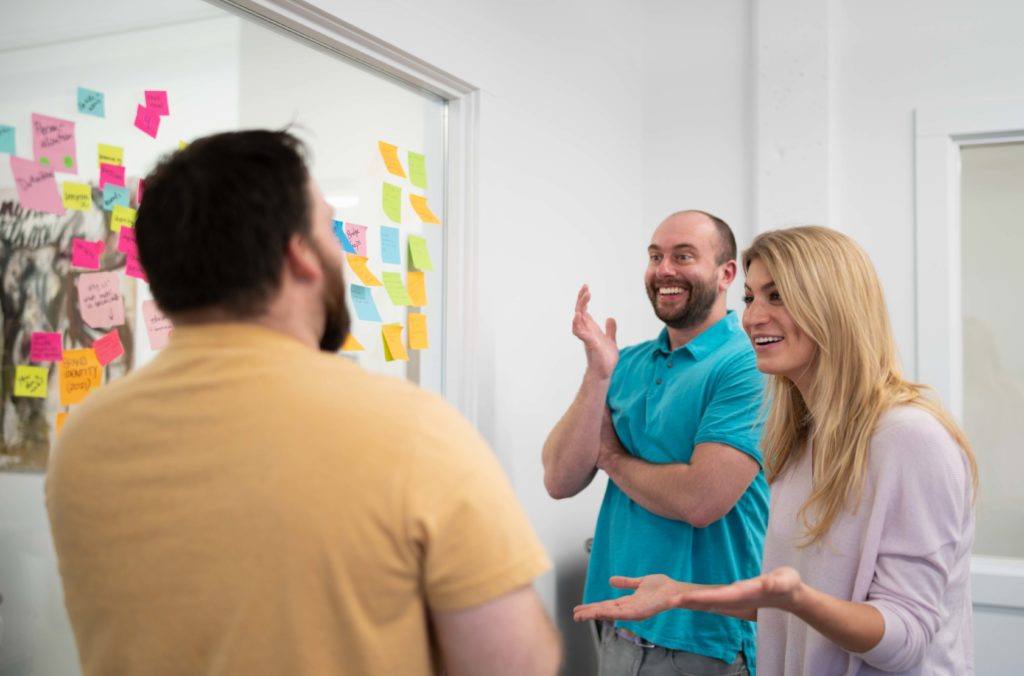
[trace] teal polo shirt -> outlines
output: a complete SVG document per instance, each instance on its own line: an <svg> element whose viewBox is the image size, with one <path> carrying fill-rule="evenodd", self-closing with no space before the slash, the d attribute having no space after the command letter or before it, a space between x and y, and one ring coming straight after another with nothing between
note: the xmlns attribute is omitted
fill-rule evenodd
<svg viewBox="0 0 1024 676"><path fill-rule="evenodd" d="M755 354L733 311L682 347L671 351L667 330L663 330L657 339L622 349L606 398L617 434L628 452L651 463L688 463L696 445L707 441L726 444L762 463L759 448L763 378L756 368ZM609 480L597 522L583 602L590 603L628 595L631 591L612 588L607 581L612 575L641 576L659 572L677 580L706 584L722 584L759 575L769 504L768 487L762 470L730 512L719 520L702 529L649 512ZM709 656L731 663L742 649L750 666L755 665L755 623L715 614L677 609L664 612L642 622L617 622L655 645Z"/></svg>

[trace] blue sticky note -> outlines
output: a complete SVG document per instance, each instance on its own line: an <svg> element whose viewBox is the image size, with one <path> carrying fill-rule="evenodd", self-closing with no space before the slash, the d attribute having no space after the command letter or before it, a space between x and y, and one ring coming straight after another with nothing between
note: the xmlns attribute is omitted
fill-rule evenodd
<svg viewBox="0 0 1024 676"><path fill-rule="evenodd" d="M78 87L77 94L77 105L79 113L100 117L105 117L104 94L100 92L81 87Z"/></svg>
<svg viewBox="0 0 1024 676"><path fill-rule="evenodd" d="M15 127L4 125L0 125L0 153L5 153L11 155L15 155Z"/></svg>
<svg viewBox="0 0 1024 676"><path fill-rule="evenodd" d="M353 284L351 285L351 294L356 313L359 319L367 321L373 321L380 322L381 318L372 297L371 288Z"/></svg>
<svg viewBox="0 0 1024 676"><path fill-rule="evenodd" d="M102 200L103 210L108 211L112 211L115 206L130 207L130 192L129 188L106 183L104 187Z"/></svg>
<svg viewBox="0 0 1024 676"><path fill-rule="evenodd" d="M401 263L399 242L400 238L399 228L386 226L381 226L381 247L383 263L396 265Z"/></svg>
<svg viewBox="0 0 1024 676"><path fill-rule="evenodd" d="M341 243L345 252L348 253L356 254L357 252L349 240L344 230L343 221L338 220L334 220L333 225L334 233Z"/></svg>

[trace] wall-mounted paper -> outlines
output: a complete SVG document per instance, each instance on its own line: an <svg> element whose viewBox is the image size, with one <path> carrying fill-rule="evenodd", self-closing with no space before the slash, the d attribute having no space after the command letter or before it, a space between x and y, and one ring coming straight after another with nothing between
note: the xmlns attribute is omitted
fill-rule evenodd
<svg viewBox="0 0 1024 676"><path fill-rule="evenodd" d="M77 108L79 113L90 115L101 118L105 116L104 97L103 93L82 87L77 87Z"/></svg>
<svg viewBox="0 0 1024 676"><path fill-rule="evenodd" d="M0 125L0 154L16 155L15 136L15 128L7 125Z"/></svg>
<svg viewBox="0 0 1024 676"><path fill-rule="evenodd" d="M353 284L350 285L351 295L356 312L358 318L365 321L373 321L380 322L381 318L372 297L371 289L366 287Z"/></svg>
<svg viewBox="0 0 1024 676"><path fill-rule="evenodd" d="M429 338L427 324L427 316L422 313L414 313L410 312L408 315L408 327L409 347L416 350L429 349Z"/></svg>
<svg viewBox="0 0 1024 676"><path fill-rule="evenodd" d="M136 278L148 282L148 278L145 273L140 260L137 254L128 253L126 255L125 268L125 274L130 277Z"/></svg>
<svg viewBox="0 0 1024 676"><path fill-rule="evenodd" d="M120 206L126 208L130 208L130 192L129 188L115 185L109 183L104 186L103 191L102 202L103 210L110 211L116 206Z"/></svg>
<svg viewBox="0 0 1024 676"><path fill-rule="evenodd" d="M57 434L59 434L69 415L69 413L63 412L57 412L55 420L55 430Z"/></svg>
<svg viewBox="0 0 1024 676"><path fill-rule="evenodd" d="M166 346L173 331L173 322L162 313L157 305L155 300L147 300L142 303L142 310L145 324L151 349L156 350L161 349Z"/></svg>
<svg viewBox="0 0 1024 676"><path fill-rule="evenodd" d="M417 271L409 271L407 274L407 288L411 306L424 307L428 305L425 284L425 273Z"/></svg>
<svg viewBox="0 0 1024 676"><path fill-rule="evenodd" d="M169 115L169 108L167 90L145 90L144 95L146 104L145 107L160 116L165 116Z"/></svg>
<svg viewBox="0 0 1024 676"><path fill-rule="evenodd" d="M104 164L123 165L123 160L124 150L122 147L100 143L98 146L98 164Z"/></svg>
<svg viewBox="0 0 1024 676"><path fill-rule="evenodd" d="M429 208L426 197L413 194L409 194L410 202L414 210L419 216L424 223L439 224L440 222L436 215Z"/></svg>
<svg viewBox="0 0 1024 676"><path fill-rule="evenodd" d="M401 187L384 182L382 192L382 207L384 212L390 220L397 223L401 223Z"/></svg>
<svg viewBox="0 0 1024 676"><path fill-rule="evenodd" d="M44 167L35 162L14 156L10 156L9 161L16 185L20 204L25 209L63 215L65 210L62 204L61 196L51 168Z"/></svg>
<svg viewBox="0 0 1024 676"><path fill-rule="evenodd" d="M344 342L341 348L341 351L346 352L354 352L363 351L364 349L363 345L355 338L353 334L349 333Z"/></svg>
<svg viewBox="0 0 1024 676"><path fill-rule="evenodd" d="M379 140L378 145L380 153L389 172L394 175L405 178L406 174L399 159L396 146Z"/></svg>
<svg viewBox="0 0 1024 676"><path fill-rule="evenodd" d="M349 240L345 232L344 226L344 222L339 220L333 220L333 227L335 235L341 244L344 252L355 254L358 253Z"/></svg>
<svg viewBox="0 0 1024 676"><path fill-rule="evenodd" d="M402 340L401 335L403 328L402 324L386 324L382 326L382 335L385 360L389 362L397 360L404 361L408 361L408 354Z"/></svg>
<svg viewBox="0 0 1024 676"><path fill-rule="evenodd" d="M120 289L118 275L113 272L82 273L76 281L79 311L86 324L94 328L104 328L123 325L125 320L124 304Z"/></svg>
<svg viewBox="0 0 1024 676"><path fill-rule="evenodd" d="M344 222L344 228L345 234L353 248L355 249L355 253L361 256L367 257L367 237L366 239L367 226L359 225L354 223Z"/></svg>
<svg viewBox="0 0 1024 676"><path fill-rule="evenodd" d="M124 354L124 350L118 330L116 328L93 342L93 349L100 364L104 366Z"/></svg>
<svg viewBox="0 0 1024 676"><path fill-rule="evenodd" d="M33 151L35 160L42 165L47 166L56 172L78 174L75 135L75 122L34 113L31 115L33 132Z"/></svg>
<svg viewBox="0 0 1024 676"><path fill-rule="evenodd" d="M79 238L73 238L72 243L72 266L75 267L96 270L100 268L100 258L105 247L104 241L89 241Z"/></svg>
<svg viewBox="0 0 1024 676"><path fill-rule="evenodd" d="M43 398L47 397L48 376L49 368L23 365L17 365L15 371L15 379L13 396L18 397Z"/></svg>
<svg viewBox="0 0 1024 676"><path fill-rule="evenodd" d="M400 273L384 271L383 274L384 286L387 293L393 304L397 306L406 306L410 304L410 300L406 290Z"/></svg>
<svg viewBox="0 0 1024 676"><path fill-rule="evenodd" d="M130 256L138 256L138 250L136 240L136 234L134 228L120 228L117 249L117 250Z"/></svg>
<svg viewBox="0 0 1024 676"><path fill-rule="evenodd" d="M119 186L125 186L125 167L119 164L101 163L100 168L99 188L102 188L109 184Z"/></svg>
<svg viewBox="0 0 1024 676"><path fill-rule="evenodd" d="M67 406L81 402L93 390L100 386L102 375L102 367L97 360L94 350L90 348L65 351L63 360L60 366L60 401L62 406Z"/></svg>
<svg viewBox="0 0 1024 676"><path fill-rule="evenodd" d="M398 228L386 226L381 226L381 250L383 263L401 265L400 242L400 232Z"/></svg>
<svg viewBox="0 0 1024 676"><path fill-rule="evenodd" d="M64 207L69 210L86 211L91 210L93 206L91 194L92 194L91 187L86 183L66 182L62 184L62 202Z"/></svg>
<svg viewBox="0 0 1024 676"><path fill-rule="evenodd" d="M118 205L113 207L111 213L110 226L111 230L117 232L123 227L133 227L137 215L137 211L131 208Z"/></svg>
<svg viewBox="0 0 1024 676"><path fill-rule="evenodd" d="M415 186L425 190L427 187L426 162L425 155L409 151L408 154L409 178L411 183Z"/></svg>
<svg viewBox="0 0 1024 676"><path fill-rule="evenodd" d="M350 267L364 285L369 286L380 286L381 282L369 269L367 265L368 259L367 257L349 254L346 257Z"/></svg>
<svg viewBox="0 0 1024 676"><path fill-rule="evenodd" d="M422 271L433 271L432 263L426 241L423 237L410 235L408 241L410 256L413 267Z"/></svg>
<svg viewBox="0 0 1024 676"><path fill-rule="evenodd" d="M60 332L34 332L31 337L30 360L36 362L57 362L61 361L63 352L62 343L62 336Z"/></svg>
<svg viewBox="0 0 1024 676"><path fill-rule="evenodd" d="M134 126L153 138L157 137L161 118L158 113L140 105L137 108Z"/></svg>

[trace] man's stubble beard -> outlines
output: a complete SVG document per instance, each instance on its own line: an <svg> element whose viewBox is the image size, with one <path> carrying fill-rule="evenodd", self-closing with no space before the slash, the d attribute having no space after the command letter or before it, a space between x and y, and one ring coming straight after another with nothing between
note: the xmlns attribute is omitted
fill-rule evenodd
<svg viewBox="0 0 1024 676"><path fill-rule="evenodd" d="M687 290L688 296L686 304L674 314L665 313L659 310L657 302L658 294L653 284L647 285L647 292L656 316L669 327L676 329L688 329L701 324L707 319L718 297L716 274L712 273L709 279L694 283L682 280L677 285Z"/></svg>

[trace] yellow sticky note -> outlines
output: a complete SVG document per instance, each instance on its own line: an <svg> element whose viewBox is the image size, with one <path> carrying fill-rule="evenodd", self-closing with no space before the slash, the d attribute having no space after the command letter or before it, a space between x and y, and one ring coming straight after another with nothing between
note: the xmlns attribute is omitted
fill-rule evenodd
<svg viewBox="0 0 1024 676"><path fill-rule="evenodd" d="M122 147L100 143L98 146L98 164L110 164L119 166L123 164L123 159L124 151Z"/></svg>
<svg viewBox="0 0 1024 676"><path fill-rule="evenodd" d="M86 211L90 210L92 207L91 187L84 183L67 182L62 185L62 199L64 207L69 210Z"/></svg>
<svg viewBox="0 0 1024 676"><path fill-rule="evenodd" d="M186 148L187 144L184 140L179 140L178 145L178 150L182 150Z"/></svg>
<svg viewBox="0 0 1024 676"><path fill-rule="evenodd" d="M429 207L425 196L410 194L409 196L410 202L414 210L419 216L423 223L440 224L439 220Z"/></svg>
<svg viewBox="0 0 1024 676"><path fill-rule="evenodd" d="M429 340L427 324L427 315L420 313L412 313L410 312L408 316L408 325L409 347L414 350L429 349Z"/></svg>
<svg viewBox="0 0 1024 676"><path fill-rule="evenodd" d="M131 208L120 205L115 205L112 210L110 224L111 230L117 232L123 227L133 228L137 213L136 210Z"/></svg>
<svg viewBox="0 0 1024 676"><path fill-rule="evenodd" d="M60 363L60 398L62 407L78 403L84 399L92 390L100 387L102 375L102 368L92 348L72 350L64 350L63 359Z"/></svg>
<svg viewBox="0 0 1024 676"><path fill-rule="evenodd" d="M394 175L405 178L406 174L399 159L396 146L379 140L378 145L382 157L389 172Z"/></svg>
<svg viewBox="0 0 1024 676"><path fill-rule="evenodd" d="M47 398L48 367L42 367L22 365L18 365L15 370L14 397Z"/></svg>
<svg viewBox="0 0 1024 676"><path fill-rule="evenodd" d="M425 155L410 151L408 153L408 161L410 182L415 186L425 190L427 187L426 161Z"/></svg>
<svg viewBox="0 0 1024 676"><path fill-rule="evenodd" d="M341 348L341 351L348 352L352 352L363 351L364 349L363 345L350 333L347 336Z"/></svg>
<svg viewBox="0 0 1024 676"><path fill-rule="evenodd" d="M56 415L55 426L56 432L59 434L67 419L69 413L63 412L58 412Z"/></svg>
<svg viewBox="0 0 1024 676"><path fill-rule="evenodd" d="M407 290L410 303L408 304L418 307L423 307L427 305L427 298L425 286L425 273L416 271L411 271L407 273Z"/></svg>
<svg viewBox="0 0 1024 676"><path fill-rule="evenodd" d="M350 267L362 282L365 286L381 286L382 282L368 269L368 258L364 256L360 256L348 253L347 258Z"/></svg>
<svg viewBox="0 0 1024 676"><path fill-rule="evenodd" d="M386 324L382 326L382 334L385 360L390 362L395 360L408 361L408 354L402 340L401 335L403 328L402 324Z"/></svg>
<svg viewBox="0 0 1024 676"><path fill-rule="evenodd" d="M387 217L392 221L396 223L401 223L401 187L390 183L384 182L382 186L382 208Z"/></svg>

